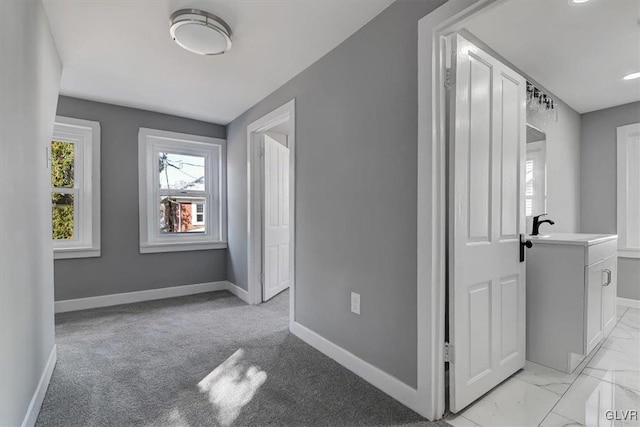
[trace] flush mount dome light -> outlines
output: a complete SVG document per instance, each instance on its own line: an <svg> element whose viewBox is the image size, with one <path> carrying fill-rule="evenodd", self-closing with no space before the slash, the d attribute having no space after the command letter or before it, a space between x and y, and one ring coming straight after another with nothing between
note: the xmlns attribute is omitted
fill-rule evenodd
<svg viewBox="0 0 640 427"><path fill-rule="evenodd" d="M196 9L182 9L173 13L170 18L170 34L174 41L183 48L193 53L201 55L218 55L230 50L232 43L230 27L220 18L210 13Z"/></svg>

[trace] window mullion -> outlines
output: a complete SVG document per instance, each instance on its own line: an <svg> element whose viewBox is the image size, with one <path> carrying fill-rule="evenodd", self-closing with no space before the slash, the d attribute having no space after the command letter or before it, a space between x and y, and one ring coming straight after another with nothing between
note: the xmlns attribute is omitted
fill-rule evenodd
<svg viewBox="0 0 640 427"><path fill-rule="evenodd" d="M168 196L179 197L183 196L190 197L206 197L210 192L202 191L191 191L175 190L171 190L161 189L157 191L159 196Z"/></svg>
<svg viewBox="0 0 640 427"><path fill-rule="evenodd" d="M76 188L60 187L52 187L51 191L52 193L67 194L75 194L74 192L78 190Z"/></svg>

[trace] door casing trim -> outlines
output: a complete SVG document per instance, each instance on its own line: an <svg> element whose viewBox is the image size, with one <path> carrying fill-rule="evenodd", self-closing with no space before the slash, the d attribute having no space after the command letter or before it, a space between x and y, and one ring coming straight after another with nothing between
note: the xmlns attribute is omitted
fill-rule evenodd
<svg viewBox="0 0 640 427"><path fill-rule="evenodd" d="M460 0L447 2L418 22L418 188L417 237L418 373L417 399L421 404L421 414L431 420L443 418L445 411L445 370L444 353L445 331L446 263L446 221L447 215L446 172L446 108L445 70L447 61L446 37L460 30L471 17L508 0Z"/></svg>
<svg viewBox="0 0 640 427"><path fill-rule="evenodd" d="M295 180L295 99L292 100L253 122L247 128L247 191L248 275L248 291L250 304L260 304L262 300L262 288L260 277L262 270L262 223L261 188L263 179L260 167L259 146L259 134L287 122L289 126L288 144L290 165L289 164L290 253L289 324L291 329L295 319Z"/></svg>

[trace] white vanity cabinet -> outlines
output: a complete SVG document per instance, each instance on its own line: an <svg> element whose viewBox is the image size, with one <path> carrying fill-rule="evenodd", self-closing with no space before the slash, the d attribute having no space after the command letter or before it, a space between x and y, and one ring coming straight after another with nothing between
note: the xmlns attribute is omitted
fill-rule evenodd
<svg viewBox="0 0 640 427"><path fill-rule="evenodd" d="M572 372L578 365L613 328L616 320L617 254L617 235L605 235L569 233L560 233L543 236L531 237L533 247L527 250L527 300L526 304L527 320L527 360L566 372Z"/></svg>

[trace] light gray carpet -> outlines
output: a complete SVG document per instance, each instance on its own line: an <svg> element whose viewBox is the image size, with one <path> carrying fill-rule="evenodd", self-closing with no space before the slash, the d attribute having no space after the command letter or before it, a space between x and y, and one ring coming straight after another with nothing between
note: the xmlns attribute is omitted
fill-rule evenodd
<svg viewBox="0 0 640 427"><path fill-rule="evenodd" d="M422 418L288 332L288 296L286 292L259 306L249 306L226 291L55 315L58 361L37 422L38 426L213 426L221 425L258 426L441 425L427 422ZM207 383L214 386L212 394L200 391L198 383L235 353L236 357L226 362Z"/></svg>

